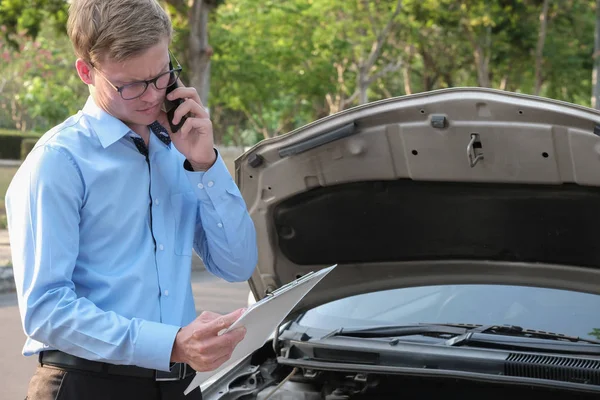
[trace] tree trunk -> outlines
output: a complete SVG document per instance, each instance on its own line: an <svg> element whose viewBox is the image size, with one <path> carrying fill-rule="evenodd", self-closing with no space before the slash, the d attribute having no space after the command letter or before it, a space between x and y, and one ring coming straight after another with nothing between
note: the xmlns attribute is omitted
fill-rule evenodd
<svg viewBox="0 0 600 400"><path fill-rule="evenodd" d="M535 91L534 93L537 97L540 93L543 82L542 70L543 62L543 53L546 35L549 3L549 0L544 0L543 6L540 15L540 24L538 40L536 49L535 72Z"/></svg>
<svg viewBox="0 0 600 400"><path fill-rule="evenodd" d="M593 90L591 102L592 107L596 109L600 109L600 82L598 78L598 74L600 69L600 6L600 0L596 0L596 22L595 37L594 60L594 64L592 78L592 86Z"/></svg>
<svg viewBox="0 0 600 400"><path fill-rule="evenodd" d="M503 90L503 91L507 89L508 81L508 76L506 73L502 78L499 86L499 90Z"/></svg>
<svg viewBox="0 0 600 400"><path fill-rule="evenodd" d="M405 52L407 55L407 59L402 68L403 75L404 91L406 95L411 95L413 92L412 88L411 75L412 70L411 69L412 64L415 54L416 49L414 45L407 45L405 48Z"/></svg>
<svg viewBox="0 0 600 400"><path fill-rule="evenodd" d="M486 28L484 39L482 44L479 36L474 32L470 26L464 26L464 30L473 48L473 54L477 75L479 87L491 87L490 82L490 76L489 65L492 40L491 26Z"/></svg>
<svg viewBox="0 0 600 400"><path fill-rule="evenodd" d="M206 0L194 0L190 14L189 24L190 28L189 49L190 58L189 62L190 74L190 86L194 87L198 92L203 105L208 108L208 99L210 79L210 60L213 52L208 42L208 22L209 14L213 6L209 4Z"/></svg>
<svg viewBox="0 0 600 400"><path fill-rule="evenodd" d="M398 58L395 62L391 62L387 65L378 71L373 71L377 61L380 57L383 50L383 46L387 43L390 33L395 30L397 26L395 20L401 10L402 4L402 0L397 0L396 6L394 11L387 21L384 27L380 30L375 25L374 19L370 17L371 25L376 37L371 47L369 54L365 57L361 56L354 62L357 73L356 82L357 82L355 94L357 93L360 105L368 102L368 96L367 92L370 84L389 73L399 70L402 66L402 59ZM354 95L344 101L344 106L350 104L354 99ZM369 2L365 0L365 5Z"/></svg>
<svg viewBox="0 0 600 400"><path fill-rule="evenodd" d="M474 57L477 69L478 83L480 87L490 87L489 66L489 57L486 56L484 50L478 45L474 50Z"/></svg>
<svg viewBox="0 0 600 400"><path fill-rule="evenodd" d="M358 80L357 84L359 92L359 105L366 104L368 101L368 96L367 92L370 85L369 79L368 72L361 68L360 67L358 74Z"/></svg>
<svg viewBox="0 0 600 400"><path fill-rule="evenodd" d="M420 48L420 53L422 60L423 64L422 73L423 91L427 92L433 90L436 84L438 74L434 73L436 69L435 64L433 58L426 49L427 47L426 43L421 43Z"/></svg>
<svg viewBox="0 0 600 400"><path fill-rule="evenodd" d="M403 75L404 91L406 95L410 95L414 92L412 92L411 75L411 68L409 63L406 63L403 69Z"/></svg>

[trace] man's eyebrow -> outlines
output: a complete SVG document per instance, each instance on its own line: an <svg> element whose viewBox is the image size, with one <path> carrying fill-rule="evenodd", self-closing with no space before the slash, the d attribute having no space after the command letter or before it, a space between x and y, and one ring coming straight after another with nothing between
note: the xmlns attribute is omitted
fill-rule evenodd
<svg viewBox="0 0 600 400"><path fill-rule="evenodd" d="M167 62L163 67L161 72L158 74L146 79L135 79L133 78L125 80L118 80L117 78L116 83L124 84L123 85L132 83L141 82L145 81L145 80L154 78L159 75L169 70L169 62Z"/></svg>

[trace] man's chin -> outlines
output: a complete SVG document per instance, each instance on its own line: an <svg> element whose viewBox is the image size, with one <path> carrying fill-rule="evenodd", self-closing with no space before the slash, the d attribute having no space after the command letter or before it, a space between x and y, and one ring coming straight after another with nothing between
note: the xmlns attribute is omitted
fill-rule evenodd
<svg viewBox="0 0 600 400"><path fill-rule="evenodd" d="M140 112L136 112L132 119L135 119L135 123L142 125L149 125L156 121L158 118L160 114L160 110L159 108L156 112L150 113Z"/></svg>

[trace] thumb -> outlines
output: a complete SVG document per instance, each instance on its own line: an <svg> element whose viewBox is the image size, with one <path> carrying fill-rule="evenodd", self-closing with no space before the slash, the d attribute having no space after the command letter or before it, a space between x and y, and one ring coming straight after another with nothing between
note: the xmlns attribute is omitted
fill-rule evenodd
<svg viewBox="0 0 600 400"><path fill-rule="evenodd" d="M194 337L200 337L206 335L217 335L221 331L228 328L243 315L246 309L239 309L230 313L219 317L211 321L204 324L193 332Z"/></svg>

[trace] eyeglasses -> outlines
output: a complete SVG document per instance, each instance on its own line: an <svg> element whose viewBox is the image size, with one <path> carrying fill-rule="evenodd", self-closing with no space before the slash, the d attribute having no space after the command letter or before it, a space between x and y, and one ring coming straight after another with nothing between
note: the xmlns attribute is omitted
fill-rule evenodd
<svg viewBox="0 0 600 400"><path fill-rule="evenodd" d="M170 61L169 65L171 69L169 71L162 73L153 79L133 82L119 87L115 85L100 71L92 64L90 64L98 74L110 84L121 96L125 100L133 100L143 95L146 91L149 85L153 84L157 90L162 90L176 83L182 70L181 66L177 60L169 50ZM172 65L172 60L174 60L177 66L174 69Z"/></svg>

